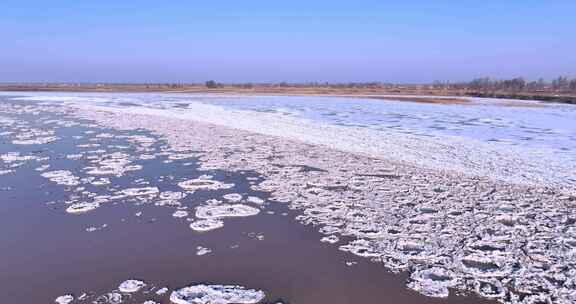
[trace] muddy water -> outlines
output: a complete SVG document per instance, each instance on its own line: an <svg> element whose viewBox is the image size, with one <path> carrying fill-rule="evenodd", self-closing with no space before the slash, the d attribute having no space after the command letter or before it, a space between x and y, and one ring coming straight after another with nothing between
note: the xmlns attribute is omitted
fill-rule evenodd
<svg viewBox="0 0 576 304"><path fill-rule="evenodd" d="M222 199L223 194L236 193L266 198L268 194L251 190L249 185L260 182L260 177L251 172L200 171L194 159L170 160L159 152L166 148L162 140L144 132L121 132L84 125L68 127L47 123L50 119L61 120L62 116L46 113L35 115L9 115L20 123L20 129L1 127L0 154L12 152L36 156L41 160L27 161L11 173L0 175L0 296L5 303L50 303L59 295L89 293L88 300L74 303L91 303L97 296L116 289L119 283L129 278L137 278L157 287L177 288L197 283L236 284L265 291L269 302L280 300L285 303L480 303L487 302L473 297L428 298L405 288L406 275L387 273L381 265L337 250L337 246L319 242L322 236L315 228L298 224L293 218L298 214L279 203L267 202L256 216L225 219L224 228L204 233L192 232L186 219L171 217L176 208L154 205L154 201L136 202L128 199L105 203L95 210L77 215L65 213L66 203L81 185L94 192L108 193L132 187L157 187L162 191L181 191L176 182L207 174L224 183L234 183L234 188L212 191L200 190L179 201L193 215L195 208L210 199ZM95 135L104 132L120 135L144 135L156 140L149 150L158 156L154 159L133 161L143 168L111 179L111 184L99 187L89 184L62 186L42 177L36 169L43 165L51 165L46 171L69 170L76 176L85 177L86 159L68 159L66 155L104 150L108 153L121 152L134 156L142 152L123 138L93 139ZM30 127L54 130L58 140L46 144L14 145L8 132L26 132ZM162 296L143 294L128 299L123 303L140 303L151 298L161 303L169 303L168 294ZM213 252L200 256L196 255L198 246L210 248ZM95 143L101 146L88 148L78 146ZM96 227L97 231L87 232L88 227Z"/></svg>

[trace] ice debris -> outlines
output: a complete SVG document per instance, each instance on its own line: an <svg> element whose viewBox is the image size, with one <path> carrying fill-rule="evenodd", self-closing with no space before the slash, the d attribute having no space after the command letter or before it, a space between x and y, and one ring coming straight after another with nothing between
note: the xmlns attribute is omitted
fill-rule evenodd
<svg viewBox="0 0 576 304"><path fill-rule="evenodd" d="M196 255L201 256L208 254L212 252L212 250L208 248L200 246L197 246L197 250Z"/></svg>
<svg viewBox="0 0 576 304"><path fill-rule="evenodd" d="M175 304L254 304L258 303L264 299L265 295L263 291L251 289L247 289L241 286L227 285L202 285L194 285L186 287L173 291L170 296L170 301Z"/></svg>
<svg viewBox="0 0 576 304"><path fill-rule="evenodd" d="M229 217L244 217L257 215L260 211L259 209L245 205L239 204L235 204L231 205L207 206L200 206L196 208L196 217L202 219L215 219Z"/></svg>
<svg viewBox="0 0 576 304"><path fill-rule="evenodd" d="M213 230L224 227L224 222L220 220L216 219L204 219L202 220L197 220L191 223L189 226L192 230L200 232L204 232Z"/></svg>
<svg viewBox="0 0 576 304"><path fill-rule="evenodd" d="M45 177L51 181L61 185L70 186L75 186L80 184L80 179L72 174L70 171L64 170L59 170L55 171L51 171L42 173L41 176Z"/></svg>
<svg viewBox="0 0 576 304"><path fill-rule="evenodd" d="M203 178L199 178L197 179L187 180L178 183L178 186L187 191L192 192L198 190L210 190L227 189L232 188L235 184L226 184L219 181Z"/></svg>
<svg viewBox="0 0 576 304"><path fill-rule="evenodd" d="M119 291L125 293L133 293L138 291L146 285L145 282L138 280L130 279L121 283L118 288Z"/></svg>
<svg viewBox="0 0 576 304"><path fill-rule="evenodd" d="M176 211L171 215L176 218L181 218L186 217L188 216L188 212L184 210L178 210Z"/></svg>
<svg viewBox="0 0 576 304"><path fill-rule="evenodd" d="M96 202L88 203L89 202L86 202L82 203L74 203L69 206L66 210L67 213L77 214L82 213L88 212L94 210L100 206L100 204Z"/></svg>
<svg viewBox="0 0 576 304"><path fill-rule="evenodd" d="M74 297L71 295L64 295L56 298L54 302L58 304L67 304L72 303L73 300L74 302Z"/></svg>

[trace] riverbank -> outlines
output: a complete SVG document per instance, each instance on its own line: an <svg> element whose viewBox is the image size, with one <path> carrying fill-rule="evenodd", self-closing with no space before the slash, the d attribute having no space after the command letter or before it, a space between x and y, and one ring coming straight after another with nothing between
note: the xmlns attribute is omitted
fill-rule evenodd
<svg viewBox="0 0 576 304"><path fill-rule="evenodd" d="M514 93L500 92L493 92L489 93L470 90L435 89L430 86L422 85L410 85L385 88L363 87L305 86L285 86L269 84L263 85L224 85L214 88L208 88L204 85L196 84L0 84L0 91L19 92L81 92L142 93L146 92L155 93L182 93L215 94L267 95L299 95L322 96L363 97L375 98L386 100L392 98L380 95L399 95L401 99L395 98L394 100L410 101L417 102L461 104L468 102L466 97L482 97L504 99L529 100L571 104L576 104L576 96L568 94L561 94L553 92ZM424 98L419 96L439 96Z"/></svg>

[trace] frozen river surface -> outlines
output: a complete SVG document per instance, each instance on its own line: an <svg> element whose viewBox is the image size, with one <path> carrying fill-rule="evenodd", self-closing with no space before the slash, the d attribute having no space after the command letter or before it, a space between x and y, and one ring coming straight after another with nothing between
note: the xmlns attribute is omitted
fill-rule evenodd
<svg viewBox="0 0 576 304"><path fill-rule="evenodd" d="M446 105L345 97L283 96L243 96L155 94L25 93L26 97L16 97L24 100L28 99L52 102L62 102L85 106L121 107L128 111L153 113L209 122L266 134L291 138L326 145L345 150L375 155L436 169L446 169L510 180L516 182L531 182L572 187L576 182L575 172L576 156L576 107L570 105L550 104L539 104L535 102L517 102L511 107L509 103L488 99L473 99L468 105Z"/></svg>

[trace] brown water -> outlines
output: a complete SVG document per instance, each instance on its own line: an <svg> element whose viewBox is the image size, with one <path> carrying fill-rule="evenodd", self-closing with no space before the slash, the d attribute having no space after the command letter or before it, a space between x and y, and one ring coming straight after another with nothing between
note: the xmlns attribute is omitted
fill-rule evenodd
<svg viewBox="0 0 576 304"><path fill-rule="evenodd" d="M58 296L69 293L79 295L86 291L97 296L115 289L125 279L137 278L160 287L177 288L198 283L235 284L262 290L267 294L266 301L272 302L280 299L285 303L309 304L314 303L346 304L351 303L483 303L488 302L471 296L439 299L425 297L405 287L406 276L388 273L381 265L337 250L338 244L332 245L319 242L322 236L316 228L299 224L293 218L299 213L287 209L283 204L270 202L258 216L227 219L223 228L205 233L197 233L188 228L188 221L171 217L173 209L146 204L138 205L131 202L108 204L86 214L76 215L66 214L63 202L71 195L69 190L40 176L37 162L28 162L11 173L0 176L0 295L3 303L51 303ZM100 129L85 127L53 127L60 138L57 142L39 145L13 145L7 136L0 136L0 154L11 152L49 157L50 170L66 169L81 177L86 161L65 159L66 154L79 153L78 143L88 143L89 136L83 131ZM141 177L162 190L177 190L176 181L197 177L208 172L199 172L195 163L187 164L190 160L164 163L165 157L135 162L143 165L143 169L111 180L111 184L101 189L121 189L135 186L133 182ZM181 201L187 207L194 207L211 198L221 198L223 194L234 192L266 198L266 193L252 191L247 177L259 177L251 172L234 173L211 170L214 179L237 185L233 189L197 192ZM30 126L46 128L35 115L12 115ZM146 298L169 304L168 293L163 297L153 296L135 297L124 303L142 303ZM113 145L128 143L119 139L103 139L99 148L115 152ZM203 256L196 256L197 245L210 248L214 252ZM84 231L89 226L97 226L108 224L105 229L92 232ZM160 139L153 147L159 151L163 144ZM51 114L41 114L42 118L60 118ZM104 131L130 135L135 132ZM264 235L262 241L255 238L254 233ZM136 154L136 150L129 148L125 153ZM350 267L345 262L357 262ZM85 138L72 138L81 135Z"/></svg>

